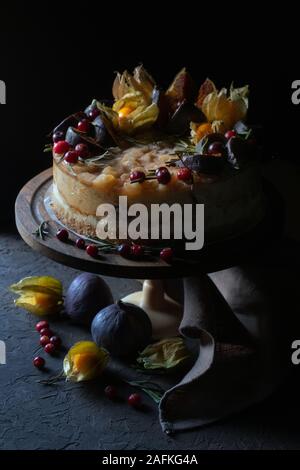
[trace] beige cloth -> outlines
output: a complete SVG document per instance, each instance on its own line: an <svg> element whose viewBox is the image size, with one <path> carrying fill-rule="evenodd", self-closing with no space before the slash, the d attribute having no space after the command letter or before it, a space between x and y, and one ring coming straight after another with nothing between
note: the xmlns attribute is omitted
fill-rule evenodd
<svg viewBox="0 0 300 470"><path fill-rule="evenodd" d="M159 406L160 420L163 431L173 432L208 424L229 415L265 398L280 382L287 372L291 353L291 343L297 333L295 325L299 320L299 297L298 276L287 266L271 264L263 266L241 266L228 269L213 274L184 279L184 313L180 328L181 334L188 338L199 338L199 355L190 371L175 385L166 392Z"/></svg>

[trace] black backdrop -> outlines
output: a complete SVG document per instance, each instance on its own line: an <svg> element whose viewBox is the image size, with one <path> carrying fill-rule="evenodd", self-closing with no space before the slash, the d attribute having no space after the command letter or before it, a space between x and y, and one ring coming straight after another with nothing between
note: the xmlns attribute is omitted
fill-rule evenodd
<svg viewBox="0 0 300 470"><path fill-rule="evenodd" d="M299 138L298 123L300 108L291 104L291 82L297 78L296 63L289 49L294 42L289 43L285 32L285 47L282 41L282 30L276 29L270 30L270 21L262 17L262 12L245 8L241 15L248 18L248 24L235 18L229 23L230 11L223 12L209 5L209 13L195 7L195 2L187 2L179 7L174 4L162 14L162 5L150 4L112 4L108 14L109 4L98 3L97 10L90 1L84 11L81 5L72 5L65 16L55 4L44 2L42 12L37 12L34 5L30 11L28 4L17 8L6 22L3 18L0 33L0 79L5 80L7 87L7 105L0 105L0 150L1 168L0 199L5 202L0 213L0 220L13 220L13 202L19 189L28 179L51 164L50 155L42 153L46 135L57 122L69 113L83 108L95 97L110 96L114 71L132 68L142 62L161 85L167 85L182 66L186 66L199 84L209 75L219 86L228 85L233 81L237 85L249 84L251 89L249 120L263 125L265 137L265 154L270 157L275 155L297 162L299 158Z"/></svg>

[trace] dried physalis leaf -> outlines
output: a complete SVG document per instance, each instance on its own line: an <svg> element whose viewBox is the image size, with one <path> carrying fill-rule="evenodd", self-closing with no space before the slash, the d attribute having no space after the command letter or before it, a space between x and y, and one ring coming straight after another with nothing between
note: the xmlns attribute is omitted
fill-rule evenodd
<svg viewBox="0 0 300 470"><path fill-rule="evenodd" d="M156 343L148 345L138 356L137 361L144 369L169 369L174 367L178 365L190 357L189 351L187 349L182 338L180 337L173 337L164 339Z"/></svg>
<svg viewBox="0 0 300 470"><path fill-rule="evenodd" d="M75 382L86 381L91 380L101 375L108 362L109 358L108 352L91 341L82 341L74 344L70 349L64 359L63 364L63 370L67 380Z"/></svg>
<svg viewBox="0 0 300 470"><path fill-rule="evenodd" d="M184 67L176 76L166 92L166 96L168 100L170 107L173 112L176 110L180 103L185 101L189 101L193 102L195 98L195 86L194 82L192 78Z"/></svg>
<svg viewBox="0 0 300 470"><path fill-rule="evenodd" d="M50 276L33 276L24 278L17 283L10 286L10 290L19 295L19 297L14 301L15 305L24 309L36 315L49 315L58 313L62 307L63 301L63 290L61 282L55 278Z"/></svg>

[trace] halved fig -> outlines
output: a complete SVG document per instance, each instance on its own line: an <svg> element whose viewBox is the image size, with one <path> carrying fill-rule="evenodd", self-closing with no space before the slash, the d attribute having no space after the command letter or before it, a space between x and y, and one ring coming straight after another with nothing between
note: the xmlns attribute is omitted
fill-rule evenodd
<svg viewBox="0 0 300 470"><path fill-rule="evenodd" d="M152 98L152 103L156 104L158 106L159 110L159 115L156 121L155 125L160 129L164 128L167 124L170 112L169 104L165 94L164 91L156 87L153 89Z"/></svg>
<svg viewBox="0 0 300 470"><path fill-rule="evenodd" d="M100 115L95 118L96 119L92 122L94 133L94 138L97 143L102 145L105 146L109 146L113 145L114 142L111 136L107 130Z"/></svg>
<svg viewBox="0 0 300 470"><path fill-rule="evenodd" d="M203 102L207 95L211 93L212 92L216 91L216 88L214 84L211 80L207 78L204 82L200 87L197 98L196 103L195 103L197 107L201 109Z"/></svg>
<svg viewBox="0 0 300 470"><path fill-rule="evenodd" d="M176 166L181 167L186 167L195 172L200 173L212 174L216 174L220 173L223 169L227 161L226 157L221 156L217 156L205 155L195 154L197 155L189 156L191 155L182 156L180 160L176 162Z"/></svg>
<svg viewBox="0 0 300 470"><path fill-rule="evenodd" d="M245 134L250 131L250 129L243 121L239 121L237 122L236 122L233 128L237 133L238 134Z"/></svg>
<svg viewBox="0 0 300 470"><path fill-rule="evenodd" d="M251 160L255 160L257 158L258 154L256 147L249 142L249 141L237 136L229 139L226 146L227 152L227 159L230 164L236 169L240 169Z"/></svg>
<svg viewBox="0 0 300 470"><path fill-rule="evenodd" d="M98 151L103 148L103 146L96 142L93 138L73 127L69 127L67 130L66 134L65 139L71 146L75 147L78 143L83 143L87 144L92 151Z"/></svg>
<svg viewBox="0 0 300 470"><path fill-rule="evenodd" d="M190 122L194 122L199 123L206 121L205 117L201 110L199 109L193 104L185 101L185 102L181 103L174 113L171 117L167 126L167 132L172 134L181 135L190 132Z"/></svg>
<svg viewBox="0 0 300 470"><path fill-rule="evenodd" d="M192 78L184 67L176 76L166 92L166 96L169 102L170 107L174 113L177 108L179 103L182 103L184 100L192 102L195 100L197 94L197 90L194 82Z"/></svg>
<svg viewBox="0 0 300 470"><path fill-rule="evenodd" d="M84 112L86 116L88 116L90 112L96 109L98 109L97 106L97 100L94 99L91 104L87 107L85 108ZM100 99L102 100L98 100L98 102L102 103L108 106L112 106L113 102L113 100L105 99Z"/></svg>

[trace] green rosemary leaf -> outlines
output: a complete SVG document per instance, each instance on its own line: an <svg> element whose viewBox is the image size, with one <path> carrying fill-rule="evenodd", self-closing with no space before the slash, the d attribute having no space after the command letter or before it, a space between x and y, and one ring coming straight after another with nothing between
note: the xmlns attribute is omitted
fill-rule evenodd
<svg viewBox="0 0 300 470"><path fill-rule="evenodd" d="M73 170L72 164L65 162L66 165L68 169L73 176L77 176L76 172Z"/></svg>
<svg viewBox="0 0 300 470"><path fill-rule="evenodd" d="M140 389L146 393L150 398L152 398L157 405L160 401L165 392L159 385L148 381L126 381L125 379L125 382L134 387L136 387Z"/></svg>
<svg viewBox="0 0 300 470"><path fill-rule="evenodd" d="M45 240L45 236L49 235L47 229L48 221L42 221L39 225L35 232L32 233L43 240Z"/></svg>

